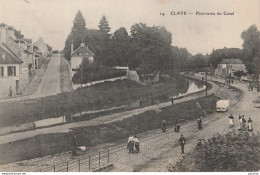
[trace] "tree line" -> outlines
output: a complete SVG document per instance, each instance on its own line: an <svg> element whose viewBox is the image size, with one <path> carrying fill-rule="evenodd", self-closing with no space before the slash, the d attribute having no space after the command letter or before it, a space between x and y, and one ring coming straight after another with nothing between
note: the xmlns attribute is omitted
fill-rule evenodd
<svg viewBox="0 0 260 175"><path fill-rule="evenodd" d="M73 22L73 27L65 42L64 53L66 59L70 60L71 48L72 41L74 45L74 50L79 47L82 41L87 44L90 49L95 53L95 62L101 65L112 67L113 66L128 66L132 69L142 69L143 71L148 73L156 71L183 69L203 69L206 67L216 68L219 63L224 59L240 59L244 62L249 73L251 74L255 72L255 65L257 54L259 53L260 43L260 33L255 25L251 26L246 30L242 32L241 37L243 40L243 49L237 48L226 48L213 50L208 56L208 54L204 55L199 53L195 55L190 54L186 48L180 48L176 46L172 46L172 35L165 27L157 26L148 26L143 23L135 23L130 29L130 35L124 27L119 28L112 34L108 21L104 15L99 21L98 30L86 28L86 22L81 12L78 11Z"/></svg>
<svg viewBox="0 0 260 175"><path fill-rule="evenodd" d="M94 61L101 65L112 67L113 66L128 66L132 69L140 68L145 72L149 73L166 69L179 68L183 67L185 60L187 60L190 54L185 48L172 47L172 35L165 27L157 26L148 26L143 23L137 23L132 26L130 30L130 35L124 27L119 28L114 33L110 33L111 29L105 15L100 20L98 30L87 28L85 20L80 11L78 11L74 20L72 29L66 40L64 50L64 55L66 59L70 60L71 48L71 44L73 41L74 50L79 47L82 41L87 44L91 51L95 52L95 59Z"/></svg>

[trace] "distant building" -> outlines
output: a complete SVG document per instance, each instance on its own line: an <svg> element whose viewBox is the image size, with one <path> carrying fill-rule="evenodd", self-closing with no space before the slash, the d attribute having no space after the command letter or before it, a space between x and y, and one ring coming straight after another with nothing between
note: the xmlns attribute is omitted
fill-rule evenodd
<svg viewBox="0 0 260 175"><path fill-rule="evenodd" d="M94 60L94 54L89 48L85 46L85 43L81 43L81 44L74 52L73 49L73 43L71 46L71 58L70 62L71 64L72 78L73 76L79 68L82 62L83 58L84 58L90 62L91 64Z"/></svg>
<svg viewBox="0 0 260 175"><path fill-rule="evenodd" d="M226 77L230 72L231 76L234 76L234 72L238 71L242 71L246 73L246 68L242 61L243 60L237 59L224 59L220 64L219 62L218 66L215 71L215 75L221 76L222 77Z"/></svg>
<svg viewBox="0 0 260 175"><path fill-rule="evenodd" d="M12 94L19 93L21 89L20 89L22 74L22 65L23 61L17 56L8 49L7 48L7 47L2 44L0 44L0 88L1 86L0 95L2 97L8 97L11 88Z"/></svg>
<svg viewBox="0 0 260 175"><path fill-rule="evenodd" d="M35 45L38 49L38 53L39 51L42 55L44 59L45 58L49 55L49 50L47 44L42 40L44 39L40 38L34 43L34 47Z"/></svg>

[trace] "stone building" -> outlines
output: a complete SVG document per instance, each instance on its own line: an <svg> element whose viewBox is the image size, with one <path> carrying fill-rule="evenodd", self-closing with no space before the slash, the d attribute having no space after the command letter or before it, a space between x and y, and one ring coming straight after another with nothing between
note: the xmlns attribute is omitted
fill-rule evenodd
<svg viewBox="0 0 260 175"><path fill-rule="evenodd" d="M48 46L47 45L43 40L44 39L40 38L34 43L34 47L35 45L38 49L38 53L39 51L41 53L43 58L46 58L49 54Z"/></svg>
<svg viewBox="0 0 260 175"><path fill-rule="evenodd" d="M225 77L230 73L232 77L234 74L234 72L238 71L242 71L246 73L246 68L242 61L243 60L237 59L224 59L220 64L219 62L218 66L215 71L215 75L222 76L220 77Z"/></svg>

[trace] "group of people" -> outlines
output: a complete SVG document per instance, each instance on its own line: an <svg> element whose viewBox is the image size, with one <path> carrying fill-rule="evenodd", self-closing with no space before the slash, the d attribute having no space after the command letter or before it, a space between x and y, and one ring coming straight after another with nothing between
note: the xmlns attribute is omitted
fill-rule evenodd
<svg viewBox="0 0 260 175"><path fill-rule="evenodd" d="M253 131L253 129L252 122L253 122L251 118L249 116L249 118L247 122L245 118L244 115L240 115L239 113L238 121L239 125L238 126L238 130L246 131L245 130L247 129L249 131ZM232 114L228 117L230 121L229 124L230 122L230 128L234 127L234 118ZM246 128L246 121L247 123L248 121L248 125Z"/></svg>
<svg viewBox="0 0 260 175"><path fill-rule="evenodd" d="M138 153L140 150L139 143L140 145L139 140L136 136L134 136L130 135L128 139L127 149L129 149L129 153Z"/></svg>
<svg viewBox="0 0 260 175"><path fill-rule="evenodd" d="M254 87L252 83L248 83L247 88L248 86L248 91L253 91L254 89Z"/></svg>
<svg viewBox="0 0 260 175"><path fill-rule="evenodd" d="M179 119L175 124L175 129L174 127L175 132L179 132L180 130L180 124ZM167 124L165 120L163 120L162 123L162 129L161 127L162 131L162 132L166 132Z"/></svg>

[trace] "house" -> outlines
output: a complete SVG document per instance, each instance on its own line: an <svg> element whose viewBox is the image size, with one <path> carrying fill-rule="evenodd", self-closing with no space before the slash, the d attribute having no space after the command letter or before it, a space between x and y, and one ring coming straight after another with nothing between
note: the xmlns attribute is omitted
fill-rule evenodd
<svg viewBox="0 0 260 175"><path fill-rule="evenodd" d="M38 52L42 52L41 53L44 59L45 58L49 55L48 45L47 47L47 44L42 40L44 39L40 38L34 43L34 47L35 45L38 49Z"/></svg>
<svg viewBox="0 0 260 175"><path fill-rule="evenodd" d="M85 46L85 43L81 43L81 44L74 52L73 50L74 46L73 48L73 44L72 42L71 49L71 61L70 59L71 66L71 72L72 78L73 76L79 68L82 62L83 58L87 60L91 63L94 61L94 53L87 47L89 46Z"/></svg>
<svg viewBox="0 0 260 175"><path fill-rule="evenodd" d="M2 44L0 44L0 86L1 88L0 93L0 97L8 97L10 89L11 88L13 94L15 93L19 93L21 89L20 89L22 73L22 65L23 61L17 56L11 52L7 48L7 47Z"/></svg>
<svg viewBox="0 0 260 175"><path fill-rule="evenodd" d="M221 76L222 77L226 77L230 72L232 77L233 75L234 77L234 72L238 71L242 71L246 73L246 68L242 61L243 60L237 59L225 59L220 63L219 63L215 71L215 75Z"/></svg>
<svg viewBox="0 0 260 175"><path fill-rule="evenodd" d="M33 50L33 43L31 39L17 38L13 29L9 27L5 26L1 26L0 29L0 41L1 47L14 57L22 61L21 65L19 68L19 90L22 90L26 88L32 77L35 66L34 67L35 58Z"/></svg>

